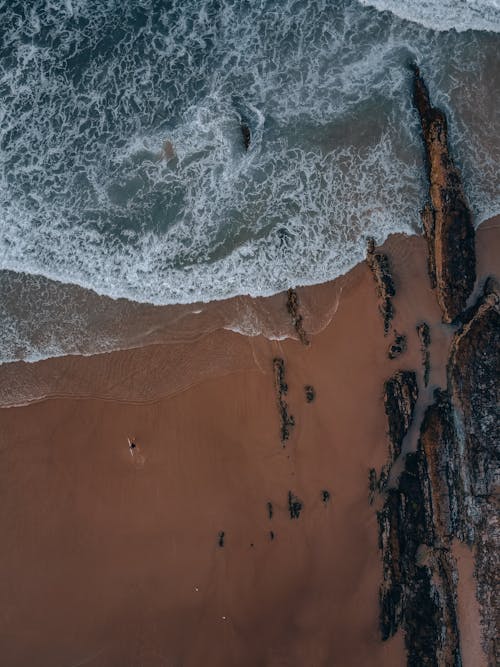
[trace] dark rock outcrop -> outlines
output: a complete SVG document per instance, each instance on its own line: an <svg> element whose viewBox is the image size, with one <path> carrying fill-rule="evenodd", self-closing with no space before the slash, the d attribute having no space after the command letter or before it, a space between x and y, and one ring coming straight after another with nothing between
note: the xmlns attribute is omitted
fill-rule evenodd
<svg viewBox="0 0 500 667"><path fill-rule="evenodd" d="M288 508L289 514L291 519L298 519L303 508L303 503L292 491L288 491Z"/></svg>
<svg viewBox="0 0 500 667"><path fill-rule="evenodd" d="M314 387L311 385L306 385L304 388L305 391L305 395L307 403L312 403L315 399L316 393Z"/></svg>
<svg viewBox="0 0 500 667"><path fill-rule="evenodd" d="M284 398L288 391L288 386L285 380L285 367L284 360L280 358L274 358L273 364L276 394L280 417L280 435L283 446L289 438L291 430L295 424L294 418L288 411L288 405Z"/></svg>
<svg viewBox="0 0 500 667"><path fill-rule="evenodd" d="M472 216L463 191L459 172L453 163L449 150L447 122L444 113L431 105L427 88L420 74L419 68L414 65L414 103L419 113L425 147L429 189L429 200L422 212L422 219L429 252L429 272L432 286L436 289L437 300L441 308L444 323L452 323L460 316L473 289L476 277L475 262L475 233L472 221Z"/></svg>
<svg viewBox="0 0 500 667"><path fill-rule="evenodd" d="M406 351L407 347L407 339L405 335L398 332L394 330L394 339L389 347L388 352L388 358L392 360L397 358Z"/></svg>
<svg viewBox="0 0 500 667"><path fill-rule="evenodd" d="M287 292L287 309L292 321L293 326L302 344L309 346L310 342L303 326L303 317L300 312L297 291L291 288Z"/></svg>
<svg viewBox="0 0 500 667"><path fill-rule="evenodd" d="M412 421L414 408L418 397L418 387L415 373L412 371L398 371L384 384L384 404L388 422L389 448L391 464L401 453L402 443Z"/></svg>
<svg viewBox="0 0 500 667"><path fill-rule="evenodd" d="M448 542L442 540L435 519L432 483L425 450L421 441L416 452L407 454L404 468L397 486L388 489L384 506L378 514L379 540L383 563L383 577L380 589L380 623L383 640L393 636L400 626L404 629L408 663L412 667L424 665L434 666L447 665L459 667L461 663L455 596L456 571ZM418 391L415 373L401 370L385 384L385 405L388 422L390 466L400 454L402 442L412 422ZM370 489L372 497L375 491L376 471L370 471Z"/></svg>
<svg viewBox="0 0 500 667"><path fill-rule="evenodd" d="M500 375L500 294L498 284L490 278L475 306L461 316L464 323L452 340L447 370L447 390L435 390L434 401L427 409L421 424L417 451L407 455L405 469L396 488L389 488L383 509L379 514L379 543L382 550L384 576L380 591L380 619L383 638L389 638L400 626L404 629L409 665L460 665L461 661L456 613L456 568L451 552L451 540L458 539L474 546L477 595L480 605L483 645L489 664L499 664L499 606L498 585L500 569L500 503L498 492L500 477L500 443L498 379ZM400 450L401 434L407 430L409 401L401 397L402 380L393 378L386 383L386 408L389 424L391 462ZM369 479L374 489L376 476L373 471Z"/></svg>
<svg viewBox="0 0 500 667"><path fill-rule="evenodd" d="M458 536L474 544L476 552L475 570L477 581L477 591L483 629L483 644L491 665L500 663L500 605L499 586L500 564L500 499L498 491L500 484L500 420L499 397L500 359L500 292L498 282L489 278L476 304L462 318L466 320L453 338L448 366L448 390L454 410L454 421L456 428L456 468L460 473L458 507L461 519L459 525Z"/></svg>
<svg viewBox="0 0 500 667"><path fill-rule="evenodd" d="M245 151L248 151L251 141L251 134L249 126L245 123L243 121L240 125Z"/></svg>
<svg viewBox="0 0 500 667"><path fill-rule="evenodd" d="M373 238L368 239L366 260L375 281L379 305L379 310L382 316L384 324L384 336L388 333L394 314L392 299L395 295L395 290L394 283L392 278L388 256L382 253L375 252L375 242Z"/></svg>
<svg viewBox="0 0 500 667"><path fill-rule="evenodd" d="M407 664L411 667L426 665L438 667L442 665L459 667L461 663L455 594L456 576L455 565L449 549L436 548L432 509L425 457L420 449L407 455L405 469L401 476L398 489L390 489L383 509L378 513L379 527L379 545L383 554L383 581L380 591L380 618L382 637L386 639L393 635L401 625L404 630L408 659Z"/></svg>
<svg viewBox="0 0 500 667"><path fill-rule="evenodd" d="M420 342L422 359L422 364L424 371L424 384L427 388L430 374L430 356L429 347L431 342L430 331L428 324L423 322L416 326L417 334Z"/></svg>

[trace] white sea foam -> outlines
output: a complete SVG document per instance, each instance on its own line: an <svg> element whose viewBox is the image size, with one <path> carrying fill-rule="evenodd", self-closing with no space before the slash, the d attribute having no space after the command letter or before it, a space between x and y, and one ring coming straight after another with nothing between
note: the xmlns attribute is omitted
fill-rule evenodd
<svg viewBox="0 0 500 667"><path fill-rule="evenodd" d="M0 268L78 285L104 295L157 304L188 303L220 299L239 294L268 295L288 287L326 281L350 269L363 255L367 235L382 241L392 232L410 232L419 228L419 213L424 195L419 127L411 103L408 61L421 63L434 99L449 113L451 141L478 221L500 208L496 169L500 155L498 121L489 91L498 85L496 36L483 33L434 32L414 23L361 6L356 0L336 4L323 0L247 3L207 0L175 0L168 5L150 0L116 4L93 0L42 1L0 0L3 25L0 41ZM52 340L33 342L33 354L58 348L71 352L71 331L87 325L66 312L59 328L52 324ZM29 349L29 318L43 318L43 306L31 297L22 324L12 322L3 343L15 357L15 330L22 330L23 350ZM457 26L479 27L477 9L481 4L483 21L494 23L494 10L479 2L465 3L472 13ZM239 122L249 124L253 138L248 153L243 148ZM110 350L114 343L110 330L95 346ZM444 18L438 16L435 28L444 29Z"/></svg>
<svg viewBox="0 0 500 667"><path fill-rule="evenodd" d="M459 32L470 30L478 30L496 32L500 32L500 3L496 0L428 0L409 1L405 0L358 0L362 5L375 7L378 11L389 11L403 19L418 23L430 29L440 31L447 31L453 29Z"/></svg>

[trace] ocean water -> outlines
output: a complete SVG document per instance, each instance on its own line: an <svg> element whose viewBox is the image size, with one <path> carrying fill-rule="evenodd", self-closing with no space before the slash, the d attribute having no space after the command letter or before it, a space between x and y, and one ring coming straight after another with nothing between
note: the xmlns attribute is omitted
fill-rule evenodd
<svg viewBox="0 0 500 667"><path fill-rule="evenodd" d="M426 196L418 118L411 104L410 62L419 63L435 103L447 111L451 143L477 223L500 210L500 192L497 173L500 154L499 86L500 6L496 0L426 0L415 4L397 0L170 0L0 0L0 361L27 360L78 352L89 353L140 344L140 334L129 322L143 303L158 306L204 302L240 295L266 296L292 286L316 284L343 274L363 257L368 235L381 242L392 232L414 233L420 230L419 211ZM240 126L243 121L251 130L251 145L245 152Z"/></svg>

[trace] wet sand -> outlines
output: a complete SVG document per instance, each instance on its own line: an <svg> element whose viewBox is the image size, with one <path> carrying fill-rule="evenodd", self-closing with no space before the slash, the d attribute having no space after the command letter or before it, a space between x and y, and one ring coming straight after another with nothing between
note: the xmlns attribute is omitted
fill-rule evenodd
<svg viewBox="0 0 500 667"><path fill-rule="evenodd" d="M2 550L0 641L3 663L12 667L77 667L237 666L302 667L398 666L406 664L402 635L382 644L378 626L378 590L382 569L377 542L376 500L369 505L369 468L380 469L388 457L382 383L397 369L416 369L425 401L443 380L449 333L440 321L440 313L426 273L426 248L423 238L397 236L385 243L396 285L394 328L408 336L408 350L397 361L386 358L391 336L384 337L373 279L365 262L331 285L299 290L307 304L331 294L330 321L305 347L295 340L272 341L218 329L193 342L154 346L90 357L76 357L0 367L0 386L45 379L47 393L67 395L0 411ZM280 422L273 372L273 357L283 358L289 391L285 398L296 423L284 448L280 440ZM478 275L495 271L499 219L483 224L478 235ZM431 327L431 377L428 390L423 388L420 346L414 326L424 319ZM289 491L304 503L298 518L289 518ZM176 392L169 391L168 373L180 375ZM315 401L306 402L305 385L314 386ZM138 445L130 452L127 436ZM405 448L413 447L410 433Z"/></svg>

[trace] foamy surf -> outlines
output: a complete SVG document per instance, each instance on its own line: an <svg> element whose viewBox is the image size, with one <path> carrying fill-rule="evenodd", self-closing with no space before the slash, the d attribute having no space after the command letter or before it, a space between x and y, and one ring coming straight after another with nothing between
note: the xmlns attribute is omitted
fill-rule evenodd
<svg viewBox="0 0 500 667"><path fill-rule="evenodd" d="M419 0L419 2L409 2L402 0L358 0L363 6L371 6L380 11L389 11L400 18L420 24L429 29L440 31L456 30L458 32L473 30L500 32L500 5L497 0L463 0L459 3L455 0Z"/></svg>
<svg viewBox="0 0 500 667"><path fill-rule="evenodd" d="M450 119L450 136L477 222L500 209L496 165L500 156L498 120L490 93L499 83L496 34L458 31L478 27L477 15L493 25L496 16L487 2L466 3L457 30L438 32L425 28L425 21L363 6L355 1L337 3L315 0L243 4L207 1L121 3L117 6L99 1L57 3L0 1L3 29L0 46L0 220L1 314L0 359L13 359L107 350L139 344L138 332L117 331L103 307L93 322L68 287L76 285L106 297L158 305L206 302L243 294L266 296L292 286L316 284L345 273L363 257L367 235L381 242L392 232L417 232L424 191L418 123L410 102L408 62L417 60L424 69L434 100L446 109ZM33 275L61 283L57 289L44 289L42 300ZM245 153L240 126L243 121L251 130L251 144ZM425 17L440 11L441 3L425 3ZM20 276L13 293L9 271ZM375 3L384 11L397 3ZM438 16L436 30L447 30Z"/></svg>

